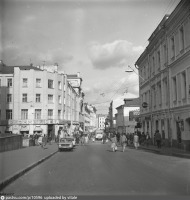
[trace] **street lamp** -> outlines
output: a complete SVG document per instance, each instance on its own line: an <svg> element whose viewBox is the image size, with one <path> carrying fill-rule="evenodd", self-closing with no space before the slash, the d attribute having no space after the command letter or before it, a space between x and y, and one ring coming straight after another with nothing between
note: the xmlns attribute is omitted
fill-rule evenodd
<svg viewBox="0 0 190 200"><path fill-rule="evenodd" d="M137 73L136 72L135 70L128 65L128 67L132 70L126 70L125 72L129 73L133 72L137 74L143 81L145 81L144 78Z"/></svg>

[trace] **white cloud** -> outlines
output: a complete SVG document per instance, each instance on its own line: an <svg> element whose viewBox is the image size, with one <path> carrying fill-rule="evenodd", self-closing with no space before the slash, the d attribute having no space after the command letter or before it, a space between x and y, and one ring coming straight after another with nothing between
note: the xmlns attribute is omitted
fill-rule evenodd
<svg viewBox="0 0 190 200"><path fill-rule="evenodd" d="M112 67L122 67L124 63L129 63L130 60L136 55L140 53L143 49L141 46L135 47L132 43L125 40L117 40L111 43L107 43L102 45L98 43L91 43L89 46L89 57L94 67L100 69L104 69Z"/></svg>

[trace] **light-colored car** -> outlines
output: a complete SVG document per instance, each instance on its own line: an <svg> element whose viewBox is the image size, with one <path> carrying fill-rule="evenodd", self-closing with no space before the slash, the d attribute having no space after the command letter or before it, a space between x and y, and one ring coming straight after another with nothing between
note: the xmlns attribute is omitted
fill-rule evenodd
<svg viewBox="0 0 190 200"><path fill-rule="evenodd" d="M58 149L59 151L64 150L73 150L74 145L73 144L73 138L71 137L63 137L65 138L61 138L58 144Z"/></svg>
<svg viewBox="0 0 190 200"><path fill-rule="evenodd" d="M98 140L102 140L103 138L103 134L104 133L100 132L98 133L97 133L95 137L97 141Z"/></svg>

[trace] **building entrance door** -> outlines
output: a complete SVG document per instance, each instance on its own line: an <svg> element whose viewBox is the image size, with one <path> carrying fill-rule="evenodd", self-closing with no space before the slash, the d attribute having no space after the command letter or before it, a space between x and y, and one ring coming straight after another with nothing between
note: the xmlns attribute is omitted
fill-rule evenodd
<svg viewBox="0 0 190 200"><path fill-rule="evenodd" d="M180 122L176 122L177 138L178 143L181 143L181 135Z"/></svg>
<svg viewBox="0 0 190 200"><path fill-rule="evenodd" d="M48 139L51 138L51 140L55 140L55 126L52 124L48 124Z"/></svg>

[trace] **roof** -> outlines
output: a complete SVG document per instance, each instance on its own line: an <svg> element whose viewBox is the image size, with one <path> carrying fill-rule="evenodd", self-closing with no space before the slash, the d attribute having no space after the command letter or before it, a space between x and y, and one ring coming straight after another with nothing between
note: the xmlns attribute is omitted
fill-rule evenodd
<svg viewBox="0 0 190 200"><path fill-rule="evenodd" d="M121 106L116 107L117 110L123 108L123 105L119 105Z"/></svg>
<svg viewBox="0 0 190 200"><path fill-rule="evenodd" d="M22 70L28 70L33 69L37 71L44 71L36 67L32 66L12 66L0 65L0 73L3 74L13 74L14 73L14 69L15 67L19 67L21 71Z"/></svg>

